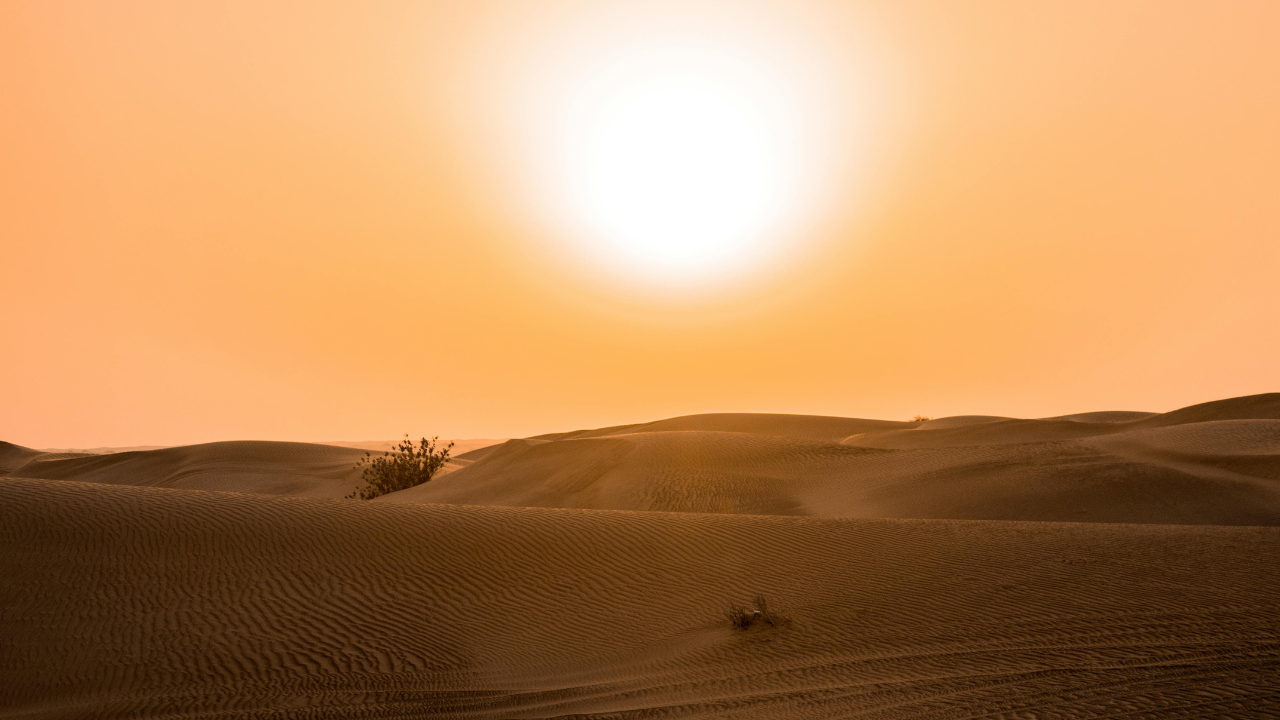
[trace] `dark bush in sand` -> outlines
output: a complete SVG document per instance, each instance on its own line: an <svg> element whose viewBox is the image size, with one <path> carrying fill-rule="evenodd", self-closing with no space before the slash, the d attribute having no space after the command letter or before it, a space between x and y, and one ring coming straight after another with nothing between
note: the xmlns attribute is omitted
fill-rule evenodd
<svg viewBox="0 0 1280 720"><path fill-rule="evenodd" d="M452 442L441 449L436 448L438 437L422 438L417 448L406 434L395 450L379 456L368 453L357 463L357 467L363 467L362 479L366 486L358 488L346 497L351 500L357 498L367 500L428 482L448 461Z"/></svg>
<svg viewBox="0 0 1280 720"><path fill-rule="evenodd" d="M724 613L734 630L747 630L754 626L762 626L777 627L784 622L782 618L778 616L769 609L767 601L762 595L757 595L752 599L753 609L734 602Z"/></svg>

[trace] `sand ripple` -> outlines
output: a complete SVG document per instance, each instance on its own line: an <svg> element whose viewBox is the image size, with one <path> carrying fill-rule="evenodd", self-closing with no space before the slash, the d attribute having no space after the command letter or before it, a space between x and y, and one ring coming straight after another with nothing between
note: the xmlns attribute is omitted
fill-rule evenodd
<svg viewBox="0 0 1280 720"><path fill-rule="evenodd" d="M0 486L0 716L32 718L124 717L729 717L789 718L1276 717L1280 706L1280 529L920 520L863 520L343 502L10 478ZM727 602L766 594L792 623L776 630L733 632L719 614Z"/></svg>

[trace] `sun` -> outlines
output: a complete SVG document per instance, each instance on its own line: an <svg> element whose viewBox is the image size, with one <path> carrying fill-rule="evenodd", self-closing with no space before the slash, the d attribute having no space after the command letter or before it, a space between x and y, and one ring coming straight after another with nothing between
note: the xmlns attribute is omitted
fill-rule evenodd
<svg viewBox="0 0 1280 720"><path fill-rule="evenodd" d="M713 301L769 285L765 276L790 277L813 258L826 240L821 229L834 213L846 213L858 200L846 180L864 177L863 148L871 104L861 77L867 61L842 35L839 43L787 12L747 20L730 6L712 3L693 13L660 4L590 5L571 17L514 22L475 47L481 73L465 86L485 97L485 132L494 142L478 148L494 170L484 192L502 195L509 213L496 219L529 241L528 269L569 291L676 301L683 307L700 297Z"/></svg>
<svg viewBox="0 0 1280 720"><path fill-rule="evenodd" d="M716 276L760 257L765 243L784 220L796 194L797 142L785 91L768 72L745 59L708 48L660 45L636 50L604 66L579 87L569 107L561 141L562 177L581 239L597 257L651 280L669 283Z"/></svg>

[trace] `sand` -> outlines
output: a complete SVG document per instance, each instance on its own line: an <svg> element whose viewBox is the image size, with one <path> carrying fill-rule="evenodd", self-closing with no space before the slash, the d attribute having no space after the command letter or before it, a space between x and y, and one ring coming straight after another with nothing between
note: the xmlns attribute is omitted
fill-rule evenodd
<svg viewBox="0 0 1280 720"><path fill-rule="evenodd" d="M367 454L389 450L396 444L388 440L331 444L255 441L234 441L137 451L121 451L102 447L103 452L44 452L0 442L0 476L80 481L85 482L337 499L344 497L361 485L361 472L355 464ZM503 442L499 440L461 440L456 447L464 452ZM470 460L453 460L442 469L441 476L470 464Z"/></svg>
<svg viewBox="0 0 1280 720"><path fill-rule="evenodd" d="M360 484L360 472L355 465L365 454L364 450L303 443L252 441L234 441L140 451L96 454L39 453L15 446L0 449L0 467L11 465L6 474L13 477L65 480L117 485L132 485L201 490L338 498L345 496Z"/></svg>
<svg viewBox="0 0 1280 720"><path fill-rule="evenodd" d="M716 512L862 518L971 519L1280 526L1280 393L1210 403L1169 413L1093 413L1071 419L1024 420L973 416L904 423L777 415L701 415L627 427L518 440L462 456L475 462L446 477L377 501L687 512Z"/></svg>
<svg viewBox="0 0 1280 720"><path fill-rule="evenodd" d="M1032 421L972 417L912 424L786 416L703 416L515 441L465 454L449 475L370 503L321 496L340 483L344 448L276 443L225 443L107 456L53 457L7 444L0 450L0 717L610 718L1119 718L1280 717L1280 527L1248 520L1273 517L1280 395L1226 401L1161 415L1125 413ZM760 593L785 621L777 626L732 630L723 611ZM1077 501L1088 502L1093 522L1036 522ZM207 488L228 478L240 478L236 493ZM458 503L423 498L448 491Z"/></svg>

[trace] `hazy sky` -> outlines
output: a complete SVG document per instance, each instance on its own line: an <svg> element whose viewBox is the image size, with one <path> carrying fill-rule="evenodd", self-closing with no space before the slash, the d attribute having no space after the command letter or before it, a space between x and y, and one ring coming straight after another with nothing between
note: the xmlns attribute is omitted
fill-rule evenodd
<svg viewBox="0 0 1280 720"><path fill-rule="evenodd" d="M1040 416L1104 409L1167 410L1195 402L1280 389L1280 11L1276 2L784 2L66 3L44 1L0 4L0 311L7 341L0 355L0 439L36 447L187 443L242 438L309 440L386 438L405 433L463 437L514 436L720 410L905 418L917 413ZM661 132L675 106L700 134L637 144L623 129ZM702 198L688 215L653 213L646 193L683 193ZM668 152L730 166L723 174L665 173Z"/></svg>

